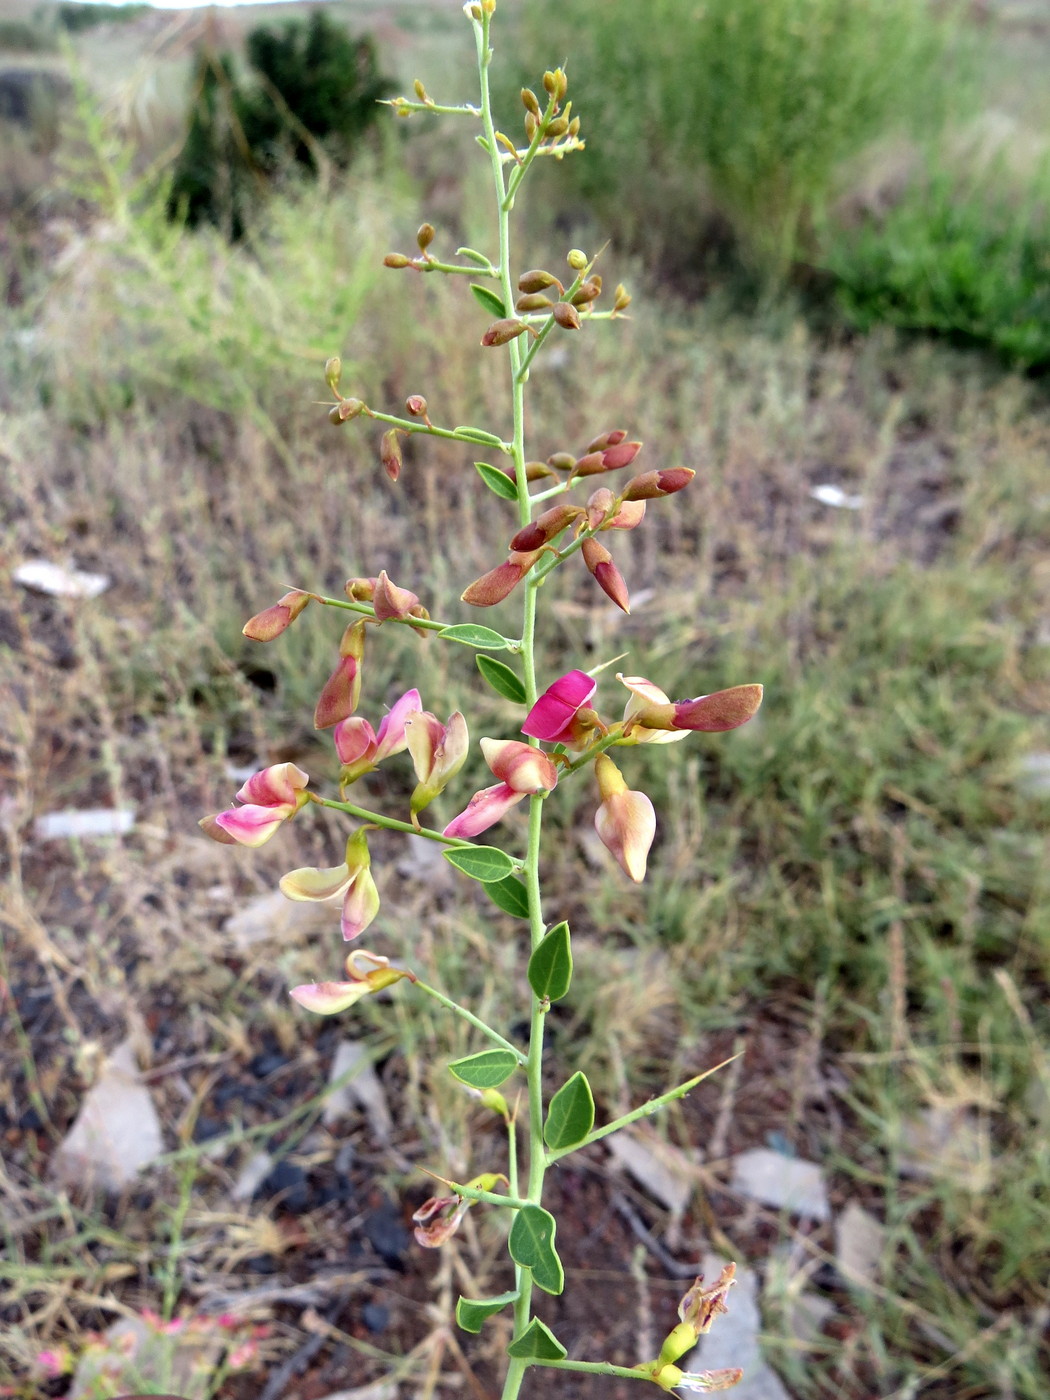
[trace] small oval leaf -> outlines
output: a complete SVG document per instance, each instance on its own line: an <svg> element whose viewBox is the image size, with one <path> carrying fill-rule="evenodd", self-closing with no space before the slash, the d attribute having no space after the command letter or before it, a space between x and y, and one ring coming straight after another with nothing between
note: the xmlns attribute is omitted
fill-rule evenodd
<svg viewBox="0 0 1050 1400"><path fill-rule="evenodd" d="M502 448L504 444L501 438L492 433L470 425L459 425L452 430L455 436L460 440L473 442L481 445Z"/></svg>
<svg viewBox="0 0 1050 1400"><path fill-rule="evenodd" d="M470 878L486 883L498 882L511 873L514 867L514 860L500 849L488 846L445 848L443 853L448 862Z"/></svg>
<svg viewBox="0 0 1050 1400"><path fill-rule="evenodd" d="M552 1361L563 1360L567 1355L566 1349L543 1322L534 1317L520 1337L511 1342L507 1349L507 1355L515 1359L543 1361Z"/></svg>
<svg viewBox="0 0 1050 1400"><path fill-rule="evenodd" d="M578 1070L551 1099L543 1132L545 1143L553 1150L560 1150L571 1147L582 1142L592 1130L595 1117L595 1108L592 1092L585 1075Z"/></svg>
<svg viewBox="0 0 1050 1400"><path fill-rule="evenodd" d="M529 1204L516 1211L508 1241L508 1248L514 1262L531 1270L534 1282L544 1291L556 1295L564 1290L564 1271L555 1247L556 1222L553 1216L540 1206Z"/></svg>
<svg viewBox="0 0 1050 1400"><path fill-rule="evenodd" d="M456 1322L462 1330L475 1334L480 1332L485 1321L506 1306L518 1299L518 1291L510 1291L488 1299L475 1300L460 1296L456 1306Z"/></svg>
<svg viewBox="0 0 1050 1400"><path fill-rule="evenodd" d="M526 703L526 691L523 683L510 666L494 658L481 654L476 657L476 664L483 677L496 692L505 698L519 704Z"/></svg>
<svg viewBox="0 0 1050 1400"><path fill-rule="evenodd" d="M509 501L514 501L518 498L515 484L504 472L488 463L480 462L475 462L474 466L485 483L497 496Z"/></svg>
<svg viewBox="0 0 1050 1400"><path fill-rule="evenodd" d="M518 1058L509 1050L494 1048L449 1063L449 1070L460 1082L479 1090L495 1088L504 1083L518 1066Z"/></svg>
<svg viewBox="0 0 1050 1400"><path fill-rule="evenodd" d="M480 284L471 283L469 287L479 304L489 313L501 319L508 315L503 300L493 290Z"/></svg>
<svg viewBox="0 0 1050 1400"><path fill-rule="evenodd" d="M512 645L511 641L492 629L474 623L465 623L445 627L438 632L438 637L482 649L495 650L506 649Z"/></svg>
<svg viewBox="0 0 1050 1400"><path fill-rule="evenodd" d="M515 917L529 918L528 894L524 884L517 876L509 875L502 880L484 884L485 891L497 906L505 912Z"/></svg>
<svg viewBox="0 0 1050 1400"><path fill-rule="evenodd" d="M456 255L463 257L476 264L477 266L489 269L491 268L491 261L486 255L471 247L467 246L461 246L456 251Z"/></svg>
<svg viewBox="0 0 1050 1400"><path fill-rule="evenodd" d="M567 993L571 984L573 969L569 925L563 921L551 929L536 947L530 958L528 966L528 980L533 991L539 999L545 998L552 1002L563 998Z"/></svg>

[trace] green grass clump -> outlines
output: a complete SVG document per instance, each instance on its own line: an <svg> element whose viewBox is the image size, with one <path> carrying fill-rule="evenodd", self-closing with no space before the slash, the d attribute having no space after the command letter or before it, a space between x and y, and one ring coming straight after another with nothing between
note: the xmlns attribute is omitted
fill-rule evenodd
<svg viewBox="0 0 1050 1400"><path fill-rule="evenodd" d="M713 0L689 6L678 0L610 0L573 8L571 21L556 0L543 0L529 9L526 46L529 53L572 24L574 108L583 116L589 155L572 172L616 236L655 247L678 267L696 255L704 212L712 205L730 222L747 258L767 277L779 281L805 247L807 231L835 190L843 165L872 142L932 116L946 90L952 26L918 0Z"/></svg>
<svg viewBox="0 0 1050 1400"><path fill-rule="evenodd" d="M864 330L879 322L988 345L1016 365L1026 367L1050 364L1050 163L1045 163L1023 190L999 167L968 183L944 172L918 183L879 221L868 221L853 230L830 233L824 260L840 281L840 300L849 318Z"/></svg>

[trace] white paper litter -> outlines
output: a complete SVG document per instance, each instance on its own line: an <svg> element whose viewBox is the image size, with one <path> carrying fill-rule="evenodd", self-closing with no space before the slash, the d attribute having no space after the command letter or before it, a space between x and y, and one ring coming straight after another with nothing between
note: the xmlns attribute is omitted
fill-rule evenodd
<svg viewBox="0 0 1050 1400"><path fill-rule="evenodd" d="M77 810L70 809L39 816L34 823L34 835L39 840L46 840L121 835L131 830L136 822L134 809L101 808Z"/></svg>
<svg viewBox="0 0 1050 1400"><path fill-rule="evenodd" d="M643 1138L640 1134L622 1130L608 1137L607 1142L612 1157L649 1193L675 1215L681 1215L688 1205L699 1176L698 1169L681 1150L654 1137Z"/></svg>
<svg viewBox="0 0 1050 1400"><path fill-rule="evenodd" d="M159 1119L148 1090L140 1081L131 1039L118 1046L104 1064L98 1080L88 1092L72 1127L54 1155L54 1170L59 1179L67 1184L88 1185L115 1192L123 1190L141 1170L163 1152L163 1141Z"/></svg>
<svg viewBox="0 0 1050 1400"><path fill-rule="evenodd" d="M820 484L810 490L810 497L828 506L856 511L864 508L865 500L864 496L848 494L839 487L832 484Z"/></svg>
<svg viewBox="0 0 1050 1400"><path fill-rule="evenodd" d="M242 1168L230 1192L231 1199L241 1202L250 1200L269 1174L275 1164L275 1159L267 1152L261 1151L254 1154Z"/></svg>
<svg viewBox="0 0 1050 1400"><path fill-rule="evenodd" d="M393 1125L384 1090L376 1074L366 1047L356 1041L342 1040L336 1048L329 1076L330 1085L351 1071L357 1070L348 1081L329 1095L325 1102L322 1119L325 1126L330 1126L349 1113L356 1106L364 1112L374 1137L381 1143L389 1141Z"/></svg>
<svg viewBox="0 0 1050 1400"><path fill-rule="evenodd" d="M779 1209L787 1209L793 1214L822 1223L830 1219L830 1210L822 1170L817 1164L786 1156L771 1149L759 1148L741 1154L732 1160L732 1188L752 1200Z"/></svg>
<svg viewBox="0 0 1050 1400"><path fill-rule="evenodd" d="M108 576L66 568L43 560L29 560L17 566L13 571L13 580L24 587L53 596L77 598L94 598L109 588L111 581Z"/></svg>
<svg viewBox="0 0 1050 1400"><path fill-rule="evenodd" d="M278 890L271 893L254 898L236 910L226 921L223 930L240 952L248 952L258 944L278 938L286 946L303 943L311 936L338 927L338 906L291 901Z"/></svg>

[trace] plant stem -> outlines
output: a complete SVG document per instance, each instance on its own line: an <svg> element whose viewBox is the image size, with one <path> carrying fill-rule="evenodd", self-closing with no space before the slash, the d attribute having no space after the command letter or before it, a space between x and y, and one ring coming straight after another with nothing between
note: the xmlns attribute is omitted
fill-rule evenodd
<svg viewBox="0 0 1050 1400"><path fill-rule="evenodd" d="M416 979L414 985L419 989L462 1018L479 1030L496 1044L512 1053L520 1064L525 1064L526 1058L519 1049L465 1007L447 997L436 989Z"/></svg>

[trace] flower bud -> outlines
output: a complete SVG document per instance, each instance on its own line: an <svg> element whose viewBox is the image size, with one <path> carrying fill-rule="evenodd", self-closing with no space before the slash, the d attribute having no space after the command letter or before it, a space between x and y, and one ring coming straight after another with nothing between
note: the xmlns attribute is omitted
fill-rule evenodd
<svg viewBox="0 0 1050 1400"><path fill-rule="evenodd" d="M514 318L508 318L495 321L485 332L481 340L481 344L486 347L501 346L508 343L528 329L526 323Z"/></svg>
<svg viewBox="0 0 1050 1400"><path fill-rule="evenodd" d="M589 452L576 461L572 474L577 477L582 477L604 472L603 454L599 452Z"/></svg>
<svg viewBox="0 0 1050 1400"><path fill-rule="evenodd" d="M616 470L630 464L634 460L643 445L638 441L625 442L617 444L606 449L602 456L603 468L607 470Z"/></svg>
<svg viewBox="0 0 1050 1400"><path fill-rule="evenodd" d="M338 385L342 368L340 356L334 356L327 359L324 369L324 374L326 382L331 389L333 393L337 392Z"/></svg>
<svg viewBox="0 0 1050 1400"><path fill-rule="evenodd" d="M541 109L536 95L530 88L522 88L521 93L521 98L524 108L537 118L541 115Z"/></svg>
<svg viewBox="0 0 1050 1400"><path fill-rule="evenodd" d="M622 283L617 285L614 300L614 311L618 312L624 310L630 303L632 298Z"/></svg>
<svg viewBox="0 0 1050 1400"><path fill-rule="evenodd" d="M550 298L541 293L531 293L518 298L515 304L515 309L520 312L538 311L550 308L553 304Z"/></svg>
<svg viewBox="0 0 1050 1400"><path fill-rule="evenodd" d="M621 443L627 436L627 431L623 429L617 429L600 434L589 443L586 452L603 452L609 447Z"/></svg>
<svg viewBox="0 0 1050 1400"><path fill-rule="evenodd" d="M674 468L646 472L630 480L621 496L624 501L641 501L673 494L685 488L696 474L692 469L682 468Z"/></svg>
<svg viewBox="0 0 1050 1400"><path fill-rule="evenodd" d="M389 253L384 258L384 266L395 269L400 269L408 267L412 265L412 260L400 253Z"/></svg>
<svg viewBox="0 0 1050 1400"><path fill-rule="evenodd" d="M348 598L352 601L372 602L377 581L373 578L353 578L346 581L344 590Z"/></svg>
<svg viewBox="0 0 1050 1400"><path fill-rule="evenodd" d="M404 620L420 602L417 595L392 583L384 570L380 572L376 581L373 598L374 615L378 621L395 620Z"/></svg>
<svg viewBox="0 0 1050 1400"><path fill-rule="evenodd" d="M595 828L604 845L609 849L626 874L638 884L645 878L648 855L656 832L656 817L652 802L644 793L629 790L618 768L609 756L603 753L595 761L595 772L602 800L595 817Z"/></svg>
<svg viewBox="0 0 1050 1400"><path fill-rule="evenodd" d="M337 424L354 419L362 413L366 405L360 400L352 397L343 399L331 409L329 415L330 421Z"/></svg>
<svg viewBox="0 0 1050 1400"><path fill-rule="evenodd" d="M553 71L544 72L543 83L546 92L558 102L563 100L567 92L568 81L567 76L562 69L559 68Z"/></svg>
<svg viewBox="0 0 1050 1400"><path fill-rule="evenodd" d="M545 136L553 139L557 139L567 133L569 122L565 116L559 116L552 119L547 125L544 132Z"/></svg>
<svg viewBox="0 0 1050 1400"><path fill-rule="evenodd" d="M624 581L608 550L597 539L590 538L584 542L582 549L583 557L587 567L608 597L626 613L630 612L628 592Z"/></svg>
<svg viewBox="0 0 1050 1400"><path fill-rule="evenodd" d="M586 268L588 261L587 255L581 249L571 249L567 256L567 263L573 270L579 272Z"/></svg>
<svg viewBox="0 0 1050 1400"><path fill-rule="evenodd" d="M512 552L507 560L471 584L461 596L461 601L480 607L492 606L504 600L532 567L540 556L541 551L537 549L529 552Z"/></svg>
<svg viewBox="0 0 1050 1400"><path fill-rule="evenodd" d="M524 120L524 127L527 139L531 145L533 140L539 127L539 119L527 110Z"/></svg>
<svg viewBox="0 0 1050 1400"><path fill-rule="evenodd" d="M383 434L380 447L380 458L387 475L392 482L397 482L403 465L403 456L397 429L391 428Z"/></svg>
<svg viewBox="0 0 1050 1400"><path fill-rule="evenodd" d="M596 276L585 280L571 298L573 306L580 307L588 304L599 298L601 291L601 278Z"/></svg>
<svg viewBox="0 0 1050 1400"><path fill-rule="evenodd" d="M558 325L565 329L571 329L575 330L580 328L580 320L579 315L574 306L569 303L561 301L554 306L552 314Z"/></svg>
<svg viewBox="0 0 1050 1400"><path fill-rule="evenodd" d="M556 475L547 464L535 461L526 463L526 477L527 481L531 482L552 477ZM513 480L513 472L512 471L511 476Z"/></svg>
<svg viewBox="0 0 1050 1400"><path fill-rule="evenodd" d="M413 87L416 97L422 102L428 102L429 100L424 85L419 78L414 80Z"/></svg>
<svg viewBox="0 0 1050 1400"><path fill-rule="evenodd" d="M515 551L525 551L538 550L566 528L571 523L580 517L582 513L579 507L567 504L559 504L548 510L517 532L510 542L510 550Z"/></svg>
<svg viewBox="0 0 1050 1400"><path fill-rule="evenodd" d="M415 394L408 397L405 404L406 412L413 417L425 417L427 413L427 400L421 395Z"/></svg>
<svg viewBox="0 0 1050 1400"><path fill-rule="evenodd" d="M571 122L569 123L568 132L569 137L574 138L578 135L581 125L580 118L577 116L572 118Z"/></svg>
<svg viewBox="0 0 1050 1400"><path fill-rule="evenodd" d="M252 640L263 642L272 641L278 636L297 618L310 602L313 595L299 590L293 590L282 597L275 605L252 617L242 629L242 634Z"/></svg>
<svg viewBox="0 0 1050 1400"><path fill-rule="evenodd" d="M428 222L424 222L419 228L416 236L417 244L421 251L425 251L435 236L435 229L433 225Z"/></svg>
<svg viewBox="0 0 1050 1400"><path fill-rule="evenodd" d="M565 452L560 452L551 455L546 461L549 466L558 470L567 471L572 471L576 464L576 459L572 454Z"/></svg>
<svg viewBox="0 0 1050 1400"><path fill-rule="evenodd" d="M561 292L562 284L554 275L544 269L531 269L520 275L518 282L518 290L523 293L541 292L550 287L557 287Z"/></svg>
<svg viewBox="0 0 1050 1400"><path fill-rule="evenodd" d="M615 498L610 488L602 487L592 493L587 502L587 520L589 528L596 530L604 523L615 503Z"/></svg>

